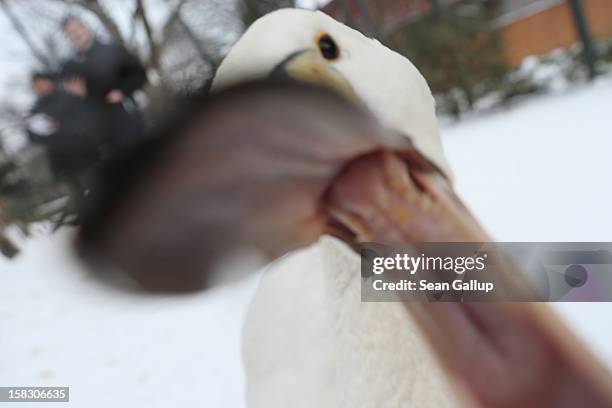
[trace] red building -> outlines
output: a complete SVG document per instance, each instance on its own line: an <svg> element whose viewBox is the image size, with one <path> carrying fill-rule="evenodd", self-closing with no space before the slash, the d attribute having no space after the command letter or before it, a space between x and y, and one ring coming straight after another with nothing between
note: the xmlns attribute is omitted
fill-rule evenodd
<svg viewBox="0 0 612 408"><path fill-rule="evenodd" d="M513 65L519 64L526 56L544 54L556 48L569 46L577 42L578 38L567 0L498 0L498 16L491 23L491 29L500 31L504 39L507 59ZM431 9L432 0L334 0L322 8L325 12L350 25L364 27L375 25L383 35L392 33L400 25L417 18ZM612 38L612 0L582 0L591 33L595 38ZM443 6L460 0L438 0ZM363 16L364 5L370 16Z"/></svg>

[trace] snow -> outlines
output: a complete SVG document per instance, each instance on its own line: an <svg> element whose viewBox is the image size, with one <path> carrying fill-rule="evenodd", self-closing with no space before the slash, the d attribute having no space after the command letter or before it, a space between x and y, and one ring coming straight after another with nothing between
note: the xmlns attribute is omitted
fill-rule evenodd
<svg viewBox="0 0 612 408"><path fill-rule="evenodd" d="M609 180L612 170L612 116L610 112L612 97L612 76L598 79L595 84L578 86L555 94L530 98L515 108L480 116L454 126L442 129L444 144L457 180L456 187L468 206L498 242L548 242L563 241L612 242L612 184ZM609 323L612 303L557 303L553 306L607 364L612 368L612 327Z"/></svg>
<svg viewBox="0 0 612 408"><path fill-rule="evenodd" d="M296 2L296 6L303 8L312 9L320 8L328 4L332 0L297 0Z"/></svg>
<svg viewBox="0 0 612 408"><path fill-rule="evenodd" d="M612 116L609 111L612 94L612 76L599 79L594 85L584 85L559 93L526 99L520 106L478 117L442 130L446 151L457 178L456 188L479 218L500 241L612 241L612 218L610 212L612 189L608 177L612 172Z"/></svg>
<svg viewBox="0 0 612 408"><path fill-rule="evenodd" d="M0 385L5 386L71 386L70 405L75 407L144 406L150 407L193 406L197 401L202 406L218 406L239 407L244 405L243 378L239 352L242 321L257 280L257 275L236 285L185 297L141 297L106 288L93 280L67 252L72 236L69 230L52 237L40 237L31 242L15 264L0 258L0 272L3 282L0 293Z"/></svg>
<svg viewBox="0 0 612 408"><path fill-rule="evenodd" d="M0 385L51 385L71 387L71 407L142 406L244 406L244 381L240 360L240 333L246 310L259 278L257 274L239 283L202 294L185 297L140 297L109 289L97 283L67 254L72 232L64 231L51 237L42 236L28 242L24 253L15 261L0 260L0 368ZM612 94L612 77L606 77L591 85L578 86L562 92L528 99L504 111L489 112L443 129L445 146L456 176L457 188L469 207L499 241L612 241L612 219L609 208L612 201L612 185L606 178L612 171L609 153L612 149L612 116L609 111ZM556 309L604 361L612 368L612 325L607 324L612 304L572 304L555 304Z"/></svg>

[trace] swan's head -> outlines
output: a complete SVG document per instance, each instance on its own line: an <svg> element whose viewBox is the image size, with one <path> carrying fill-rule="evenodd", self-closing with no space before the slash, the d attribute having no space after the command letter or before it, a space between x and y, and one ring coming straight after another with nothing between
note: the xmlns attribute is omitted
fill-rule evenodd
<svg viewBox="0 0 612 408"><path fill-rule="evenodd" d="M331 87L351 99L366 107L385 125L411 138L417 148L450 178L450 171L442 150L435 114L435 103L425 79L409 60L378 42L352 29L321 12L296 9L282 9L260 18L248 29L227 55L218 70L212 86L213 91L244 81L280 76Z"/></svg>

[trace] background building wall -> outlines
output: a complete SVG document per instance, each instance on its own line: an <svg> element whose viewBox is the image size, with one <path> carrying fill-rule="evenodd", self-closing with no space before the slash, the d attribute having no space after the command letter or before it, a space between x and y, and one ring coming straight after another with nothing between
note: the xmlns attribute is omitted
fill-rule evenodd
<svg viewBox="0 0 612 408"><path fill-rule="evenodd" d="M526 57L530 55L540 55L548 52L556 48L569 46L578 41L577 35L568 1L559 1L550 6L527 15L518 14L515 18L502 22L499 27L504 39L507 59L513 65L517 65ZM596 38L612 37L612 0L582 0L585 10L591 34Z"/></svg>

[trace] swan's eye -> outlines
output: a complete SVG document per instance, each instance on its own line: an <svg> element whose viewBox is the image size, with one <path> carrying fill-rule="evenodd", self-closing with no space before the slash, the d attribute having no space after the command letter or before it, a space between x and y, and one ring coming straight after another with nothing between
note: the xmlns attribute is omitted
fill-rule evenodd
<svg viewBox="0 0 612 408"><path fill-rule="evenodd" d="M340 51L338 46L332 37L328 33L324 33L319 35L317 43L318 43L318 47L323 57L328 60L336 60L340 55Z"/></svg>

